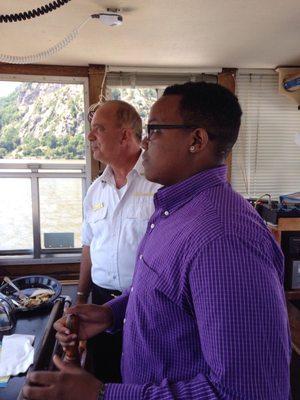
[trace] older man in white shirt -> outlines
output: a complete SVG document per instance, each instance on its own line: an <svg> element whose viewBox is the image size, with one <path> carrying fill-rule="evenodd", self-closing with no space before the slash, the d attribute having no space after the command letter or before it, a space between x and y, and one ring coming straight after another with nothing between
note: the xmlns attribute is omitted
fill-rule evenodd
<svg viewBox="0 0 300 400"><path fill-rule="evenodd" d="M148 221L154 209L153 196L160 185L145 180L143 170L140 145L142 130L141 118L133 107L124 101L109 101L98 107L93 116L91 123L91 130L87 137L91 143L94 158L108 165L102 175L94 181L87 193L84 203L84 219L82 232L83 242L83 248L77 299L79 303L85 303L92 287L92 302L98 304L103 304L129 287L132 279L137 247L146 230ZM92 348L96 374L102 381L119 382L120 378L121 333L117 335L102 333L89 344Z"/></svg>

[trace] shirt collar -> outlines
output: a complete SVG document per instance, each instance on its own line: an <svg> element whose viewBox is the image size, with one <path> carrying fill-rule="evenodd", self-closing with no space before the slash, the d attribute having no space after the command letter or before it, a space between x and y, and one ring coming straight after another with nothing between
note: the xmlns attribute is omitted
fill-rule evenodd
<svg viewBox="0 0 300 400"><path fill-rule="evenodd" d="M104 183L115 183L113 171L110 165L107 165L101 175L101 181ZM142 151L136 163L132 169L128 174L128 176L132 174L133 171L136 171L136 173L142 176L144 176L144 168L142 164L142 154L143 152Z"/></svg>
<svg viewBox="0 0 300 400"><path fill-rule="evenodd" d="M132 170L134 171L134 170L140 175L144 176L144 168L142 164L143 159L142 158L143 151L142 151L135 165Z"/></svg>
<svg viewBox="0 0 300 400"><path fill-rule="evenodd" d="M179 183L159 189L157 193L154 196L155 207L160 208L164 211L169 213L179 207L191 200L194 197L203 191L215 186L227 182L227 165L222 165L217 167L202 171Z"/></svg>

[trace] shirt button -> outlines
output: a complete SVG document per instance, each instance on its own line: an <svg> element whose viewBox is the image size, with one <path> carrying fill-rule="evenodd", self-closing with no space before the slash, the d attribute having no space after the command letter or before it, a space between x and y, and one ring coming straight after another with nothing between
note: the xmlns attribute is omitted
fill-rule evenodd
<svg viewBox="0 0 300 400"><path fill-rule="evenodd" d="M166 210L164 213L165 216L169 216L169 211Z"/></svg>
<svg viewBox="0 0 300 400"><path fill-rule="evenodd" d="M133 292L133 288L132 286L130 291Z"/></svg>
<svg viewBox="0 0 300 400"><path fill-rule="evenodd" d="M140 253L139 259L142 260L143 259L143 255L141 254Z"/></svg>
<svg viewBox="0 0 300 400"><path fill-rule="evenodd" d="M127 323L126 322L126 318L123 319L123 324Z"/></svg>
<svg viewBox="0 0 300 400"><path fill-rule="evenodd" d="M151 230L152 229L156 226L155 225L153 222L150 226Z"/></svg>

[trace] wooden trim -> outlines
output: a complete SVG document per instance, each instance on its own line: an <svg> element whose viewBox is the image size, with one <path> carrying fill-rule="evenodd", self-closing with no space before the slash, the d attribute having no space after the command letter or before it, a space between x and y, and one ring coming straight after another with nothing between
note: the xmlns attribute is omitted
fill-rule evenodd
<svg viewBox="0 0 300 400"><path fill-rule="evenodd" d="M294 290L289 290L285 291L285 293L286 299L291 301L294 300L300 300L300 289L296 289Z"/></svg>
<svg viewBox="0 0 300 400"><path fill-rule="evenodd" d="M279 244L281 247L281 242L282 232L285 231L300 231L300 218L279 218L278 220L278 224L276 225L267 222L267 225L270 230L273 234L275 238L275 239Z"/></svg>
<svg viewBox="0 0 300 400"><path fill-rule="evenodd" d="M89 68L82 66L71 66L49 65L35 65L31 64L25 65L14 64L0 63L0 74L10 74L31 75L54 76L59 76L82 77L89 77Z"/></svg>
<svg viewBox="0 0 300 400"><path fill-rule="evenodd" d="M275 239L281 248L281 246L282 232L293 231L300 231L300 218L279 218L278 220L278 224L276 225L267 222L267 225L270 230L274 236ZM300 300L300 289L295 289L291 290L286 290L285 293L287 300ZM290 272L286 269L287 268L291 268L286 266L285 265L285 275ZM300 316L300 312L299 310L299 314Z"/></svg>
<svg viewBox="0 0 300 400"><path fill-rule="evenodd" d="M234 69L225 69L223 68L221 73L218 74L218 84L222 85L222 86L227 88L229 90L234 94L235 94L235 90L236 84L235 86L236 72L238 70Z"/></svg>
<svg viewBox="0 0 300 400"><path fill-rule="evenodd" d="M232 152L231 150L226 159L227 171L227 178L228 182L231 182L232 170Z"/></svg>
<svg viewBox="0 0 300 400"><path fill-rule="evenodd" d="M229 69L223 68L221 73L218 74L218 84L219 84L224 87L231 91L234 95L235 93L235 87L236 73L237 69ZM229 182L231 182L232 166L232 152L230 152L227 157L226 159L227 169L227 178Z"/></svg>
<svg viewBox="0 0 300 400"><path fill-rule="evenodd" d="M278 229L282 231L300 231L300 218L279 218L278 223Z"/></svg>
<svg viewBox="0 0 300 400"><path fill-rule="evenodd" d="M300 310L293 304L289 301L287 301L287 307L289 319L293 348L297 353L299 356L300 354Z"/></svg>
<svg viewBox="0 0 300 400"><path fill-rule="evenodd" d="M45 264L23 265L9 265L0 267L0 281L6 275L12 278L28 275L49 275L61 281L66 280L79 280L80 263L75 263L73 264Z"/></svg>
<svg viewBox="0 0 300 400"><path fill-rule="evenodd" d="M99 99L104 78L105 78L105 65L89 65L88 71L89 75L89 104L91 105L97 103ZM101 163L93 158L91 153L91 175L92 181L98 177L101 169ZM104 86L104 95L106 88Z"/></svg>

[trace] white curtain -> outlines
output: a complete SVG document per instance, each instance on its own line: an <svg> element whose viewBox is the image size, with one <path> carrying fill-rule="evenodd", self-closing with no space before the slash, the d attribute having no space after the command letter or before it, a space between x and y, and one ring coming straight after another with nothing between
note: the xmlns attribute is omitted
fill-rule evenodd
<svg viewBox="0 0 300 400"><path fill-rule="evenodd" d="M300 132L300 110L298 110L297 104L278 92L278 77L276 73L260 74L241 73L237 77L237 94L243 111L242 124L238 140L233 150L232 159L232 184L235 190L247 197L256 197L268 193L275 199L281 194L290 193L300 191L300 146L295 143L295 135Z"/></svg>

